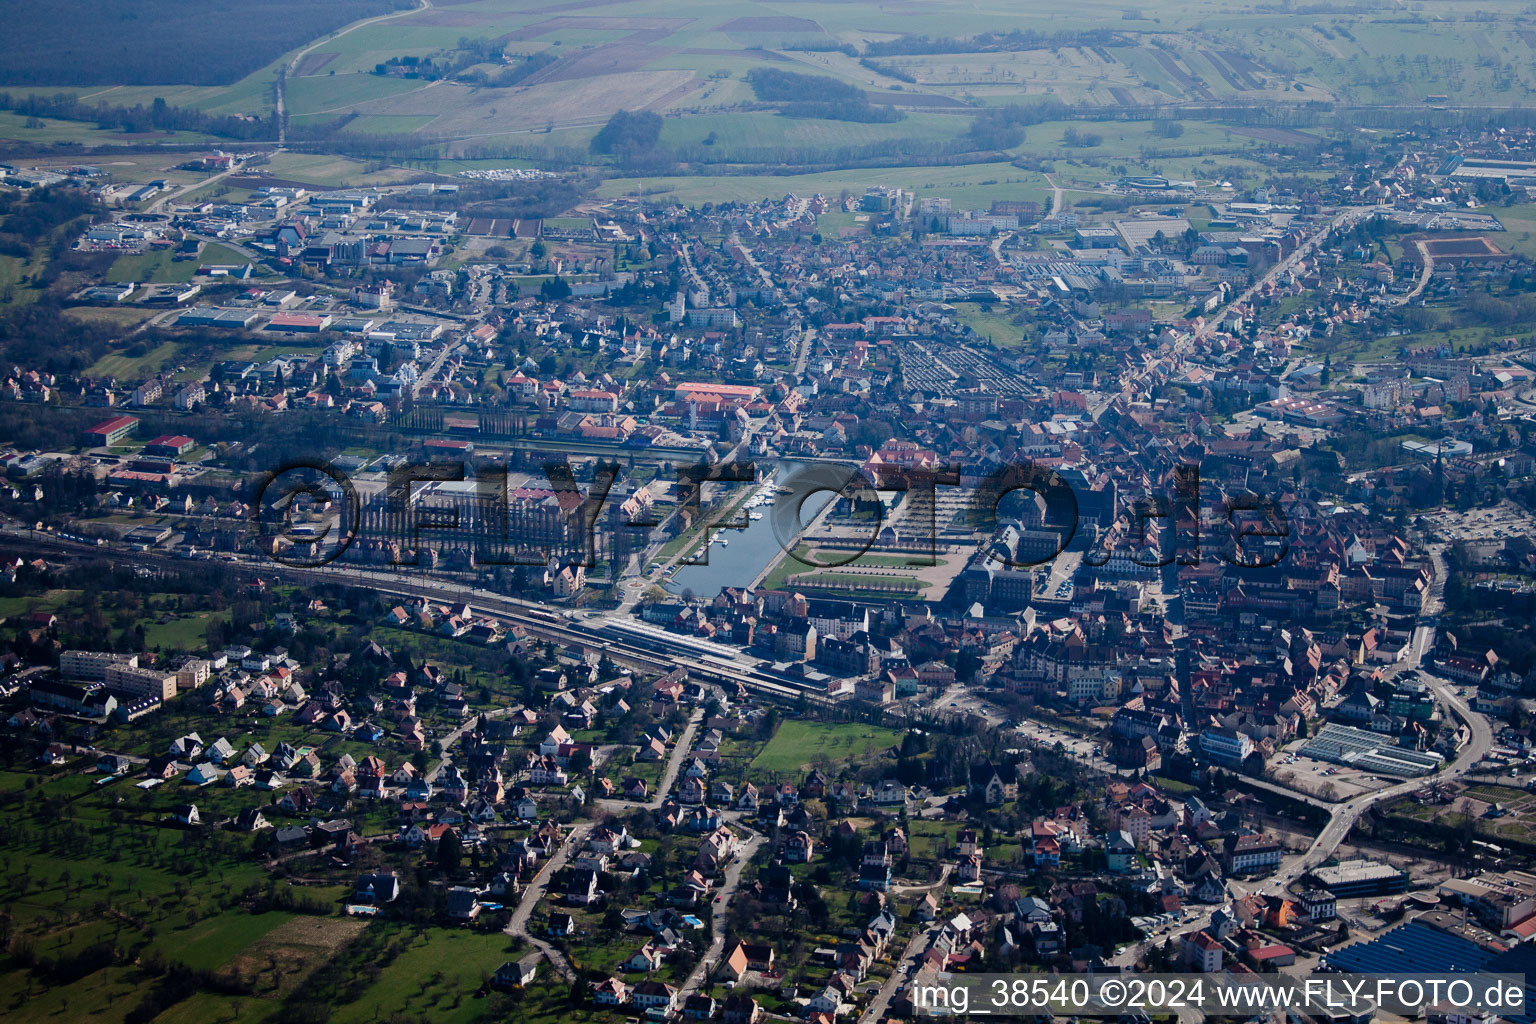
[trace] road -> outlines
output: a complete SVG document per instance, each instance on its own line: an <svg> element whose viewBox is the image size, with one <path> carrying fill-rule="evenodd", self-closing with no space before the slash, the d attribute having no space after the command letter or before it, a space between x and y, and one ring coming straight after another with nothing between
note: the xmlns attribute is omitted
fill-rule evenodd
<svg viewBox="0 0 1536 1024"><path fill-rule="evenodd" d="M643 802L619 799L604 799L596 801L601 809L614 812L641 809L655 810L660 808L674 785L682 764L691 751L695 735L703 717L703 709L696 709L674 746L663 774L656 789L648 800Z"/></svg>
<svg viewBox="0 0 1536 1024"><path fill-rule="evenodd" d="M215 183L239 170L241 165L232 163L230 167L207 178L184 186L163 196L146 208L145 213L158 213L164 205Z"/></svg>
<svg viewBox="0 0 1536 1024"><path fill-rule="evenodd" d="M644 804L647 809L659 809L674 785L683 761L691 752L695 735L703 717L703 709L695 709L687 725L677 741L671 754L665 771L651 799Z"/></svg>
<svg viewBox="0 0 1536 1024"><path fill-rule="evenodd" d="M816 332L814 328L807 327L802 330L796 359L793 380L798 381L803 379L807 362L814 345Z"/></svg>
<svg viewBox="0 0 1536 1024"><path fill-rule="evenodd" d="M1199 340L1216 330L1228 311L1246 302L1274 279L1293 268L1303 259L1333 230L1347 226L1357 220L1374 213L1376 207L1348 207L1341 210L1297 247L1295 251L1278 262L1250 285L1223 305L1195 332L1194 339Z"/></svg>
<svg viewBox="0 0 1536 1024"><path fill-rule="evenodd" d="M575 982L576 973L563 954L547 941L532 935L527 926L533 910L546 891L550 882L569 859L571 851L585 840L588 829L582 828L573 830L529 882L523 892L508 924L504 930L506 934L529 942L547 959L555 971L567 982Z"/></svg>
<svg viewBox="0 0 1536 1024"><path fill-rule="evenodd" d="M713 938L711 944L679 989L678 1004L697 991L707 978L711 969L722 957L727 937L727 916L730 903L739 887L743 871L766 840L765 836L738 823L738 827L750 834L737 855L725 869L725 879L712 906L712 920Z"/></svg>
<svg viewBox="0 0 1536 1024"><path fill-rule="evenodd" d="M455 729L440 739L443 754L441 760L431 768L426 777L426 781L434 782L445 766L452 761L453 751L464 733L478 726L482 721L506 716L522 709L523 705L495 709L479 714L470 715Z"/></svg>
<svg viewBox="0 0 1536 1024"><path fill-rule="evenodd" d="M1433 274L1433 257L1422 240L1418 240L1414 243L1420 254L1422 262L1421 272L1413 289L1405 295L1392 298L1390 304L1396 306L1406 305L1423 293Z"/></svg>
<svg viewBox="0 0 1536 1024"><path fill-rule="evenodd" d="M451 342L445 342L425 371L421 373L412 387L412 398L419 397L421 390L435 380L449 356L461 346L457 343Z"/></svg>
<svg viewBox="0 0 1536 1024"><path fill-rule="evenodd" d="M774 284L771 274L759 263L749 246L742 242L738 232L733 231L729 238L730 243L737 246L744 259L753 270L757 273L762 284L767 288L773 288Z"/></svg>
<svg viewBox="0 0 1536 1024"><path fill-rule="evenodd" d="M675 745L657 788L646 802L617 798L602 798L594 800L594 804L601 812L615 814L638 810L657 810L663 805L674 784L682 763L691 751L694 737L699 723L702 719L702 711L696 711Z"/></svg>
<svg viewBox="0 0 1536 1024"><path fill-rule="evenodd" d="M1044 179L1053 192L1048 217L1054 218L1060 214L1064 200L1064 189L1056 184L1051 175L1047 174Z"/></svg>
<svg viewBox="0 0 1536 1024"><path fill-rule="evenodd" d="M915 933L894 965L890 975L858 1018L858 1024L874 1024L883 1018L895 993L908 978L922 953L940 930L941 925L935 924L927 929Z"/></svg>

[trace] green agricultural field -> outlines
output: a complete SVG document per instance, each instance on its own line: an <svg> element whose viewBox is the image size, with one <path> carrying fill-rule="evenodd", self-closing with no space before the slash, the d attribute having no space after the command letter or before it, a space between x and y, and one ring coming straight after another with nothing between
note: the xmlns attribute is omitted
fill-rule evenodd
<svg viewBox="0 0 1536 1024"><path fill-rule="evenodd" d="M435 119L429 115L405 116L375 115L365 115L350 122L347 126L347 132L362 134L391 135L401 135L413 133L425 128Z"/></svg>
<svg viewBox="0 0 1536 1024"><path fill-rule="evenodd" d="M840 765L873 759L900 742L900 734L894 730L854 723L832 725L798 720L787 720L781 724L774 737L752 762L752 770L793 774L808 766L836 764Z"/></svg>
<svg viewBox="0 0 1536 1024"><path fill-rule="evenodd" d="M287 82L286 98L289 108L295 116L324 114L331 119L346 113L359 103L399 95L427 87L424 82L363 73L339 73L305 77L294 77Z"/></svg>
<svg viewBox="0 0 1536 1024"><path fill-rule="evenodd" d="M313 154L286 152L274 155L262 168L273 177L304 182L323 187L339 187L389 184L405 181L417 181L430 176L400 168L374 170L364 161L328 154Z"/></svg>
<svg viewBox="0 0 1536 1024"><path fill-rule="evenodd" d="M1003 162L949 167L860 168L813 174L783 175L616 178L605 181L597 192L604 198L642 193L650 199L663 196L694 205L706 202L752 202L792 192L801 195L823 194L835 199L842 191L859 192L878 184L912 189L919 199L929 196L950 197L957 207L986 206L994 199L1017 199L1048 203L1049 191L1042 176Z"/></svg>
<svg viewBox="0 0 1536 1024"><path fill-rule="evenodd" d="M200 992L168 1009L155 1018L154 1024L235 1024L240 1021L258 1022L265 1020L278 1009L278 1003L273 1000L250 996L226 996L213 993Z"/></svg>
<svg viewBox="0 0 1536 1024"><path fill-rule="evenodd" d="M796 150L834 150L890 140L948 141L959 137L968 127L970 119L949 114L909 114L900 121L869 124L829 120L786 117L770 113L717 114L668 119L663 125L662 143L675 147L700 145L713 138L708 147L712 155L725 160L738 153L746 154L774 147Z"/></svg>
<svg viewBox="0 0 1536 1024"><path fill-rule="evenodd" d="M1316 19L1316 26L1301 26L1289 18L1279 22L1280 31L1245 34L1245 40L1260 60L1279 65L1296 64L1303 80L1311 79L1337 95L1359 103L1421 101L1432 95L1451 95L1458 104L1527 102L1536 86L1529 50L1516 33L1499 24L1455 18L1401 19L1386 16L1378 18L1333 17Z"/></svg>
<svg viewBox="0 0 1536 1024"><path fill-rule="evenodd" d="M6 1021L24 1024L47 1024L65 1019L79 1019L106 1024L121 1024L148 987L138 970L127 966L111 966L95 972L70 986L36 987L24 969L0 975L0 988L6 995L0 997Z"/></svg>

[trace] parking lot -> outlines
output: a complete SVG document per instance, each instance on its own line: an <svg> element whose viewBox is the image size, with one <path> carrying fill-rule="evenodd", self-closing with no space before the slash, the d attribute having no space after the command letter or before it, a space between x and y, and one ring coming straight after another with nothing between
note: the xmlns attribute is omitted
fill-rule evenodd
<svg viewBox="0 0 1536 1024"><path fill-rule="evenodd" d="M1424 513L1421 517L1437 535L1444 539L1454 539L1471 542L1501 542L1510 537L1529 536L1536 532L1536 516L1511 504L1505 503L1490 509L1473 509L1464 511L1446 510Z"/></svg>
<svg viewBox="0 0 1536 1024"><path fill-rule="evenodd" d="M1343 801L1365 793L1376 791L1403 781L1389 776L1377 776L1361 770L1316 759L1299 754L1298 750L1306 741L1297 741L1282 749L1270 763L1268 774L1274 782L1325 800Z"/></svg>

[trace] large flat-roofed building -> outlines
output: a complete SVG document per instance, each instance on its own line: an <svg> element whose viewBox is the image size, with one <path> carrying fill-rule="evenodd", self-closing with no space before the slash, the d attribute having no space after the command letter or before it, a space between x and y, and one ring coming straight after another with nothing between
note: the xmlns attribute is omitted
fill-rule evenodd
<svg viewBox="0 0 1536 1024"><path fill-rule="evenodd" d="M153 457L176 458L196 447L196 442L193 438L182 435L164 435L147 442L143 450L145 455Z"/></svg>
<svg viewBox="0 0 1536 1024"><path fill-rule="evenodd" d="M196 689L209 679L211 672L211 663L204 659L192 658L181 664L176 671L177 688L179 691Z"/></svg>
<svg viewBox="0 0 1536 1024"><path fill-rule="evenodd" d="M1330 723L1301 748L1301 753L1309 757L1357 768L1373 773L1412 777L1423 775L1438 770L1445 758L1436 752L1414 750L1394 745L1390 738L1374 732Z"/></svg>
<svg viewBox="0 0 1536 1024"><path fill-rule="evenodd" d="M1501 931L1536 915L1536 875L1521 871L1511 870L1502 872L1490 872L1464 879L1451 879L1441 884L1439 891L1442 896L1453 898L1471 907L1482 922L1494 931Z"/></svg>
<svg viewBox="0 0 1536 1024"><path fill-rule="evenodd" d="M762 390L759 386L721 384L702 382L686 382L677 384L674 390L675 399L685 403L690 397L702 401L707 400L746 403L755 402L762 394Z"/></svg>
<svg viewBox="0 0 1536 1024"><path fill-rule="evenodd" d="M1138 217L1113 221L1113 232L1118 238L1123 240L1127 248L1133 251L1138 247L1151 245L1160 232L1167 241L1178 244L1191 226L1190 222L1182 217Z"/></svg>
<svg viewBox="0 0 1536 1024"><path fill-rule="evenodd" d="M176 326L235 328L248 328L259 316L254 310L200 306L189 309L176 319Z"/></svg>
<svg viewBox="0 0 1536 1024"><path fill-rule="evenodd" d="M331 325L333 318L329 313L318 314L298 313L281 313L272 317L264 329L270 331L283 331L299 333L317 333Z"/></svg>
<svg viewBox="0 0 1536 1024"><path fill-rule="evenodd" d="M60 654L60 672L66 679L105 682L108 668L116 664L137 667L137 655L126 655L121 653L71 650Z"/></svg>
<svg viewBox="0 0 1536 1024"><path fill-rule="evenodd" d="M82 442L89 446L103 446L115 444L131 435L139 425L138 417L123 415L99 422L82 433Z"/></svg>
<svg viewBox="0 0 1536 1024"><path fill-rule="evenodd" d="M163 701L171 699L177 692L177 674L163 671L119 664L108 667L105 681L108 689L136 697L156 697Z"/></svg>
<svg viewBox="0 0 1536 1024"><path fill-rule="evenodd" d="M1406 890L1409 877L1407 873L1388 864L1361 858L1342 861L1336 864L1317 868L1311 872L1311 877L1324 889L1339 899L1398 893Z"/></svg>
<svg viewBox="0 0 1536 1024"><path fill-rule="evenodd" d="M1226 728L1204 729L1199 738L1200 751L1213 760L1230 765L1241 765L1255 750L1251 737L1234 729Z"/></svg>
<svg viewBox="0 0 1536 1024"><path fill-rule="evenodd" d="M75 714L92 715L104 715L112 713L118 706L117 701L98 682L78 682L38 680L31 684L29 694L33 706L51 708Z"/></svg>

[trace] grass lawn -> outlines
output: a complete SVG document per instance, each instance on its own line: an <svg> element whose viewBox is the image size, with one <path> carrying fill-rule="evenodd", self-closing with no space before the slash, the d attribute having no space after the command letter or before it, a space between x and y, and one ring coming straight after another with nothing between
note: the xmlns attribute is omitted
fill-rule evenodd
<svg viewBox="0 0 1536 1024"><path fill-rule="evenodd" d="M368 162L329 154L306 154L286 152L272 156L264 168L271 176L329 187L357 187L420 180L431 176L397 166L375 171Z"/></svg>
<svg viewBox="0 0 1536 1024"><path fill-rule="evenodd" d="M56 614L69 603L79 597L82 591L67 589L52 589L40 596L26 596L6 598L0 598L0 616L7 617L35 612L51 612Z"/></svg>
<svg viewBox="0 0 1536 1024"><path fill-rule="evenodd" d="M960 822L913 819L907 822L909 850L914 858L933 860L941 860L947 857L954 848L960 826Z"/></svg>
<svg viewBox="0 0 1536 1024"><path fill-rule="evenodd" d="M814 566L820 564L832 568L897 568L908 569L929 567L924 554L898 555L862 554L848 561L848 557L852 552L831 548L804 553L806 549L803 544L798 551ZM935 562L939 565L947 564L947 559L938 558Z"/></svg>
<svg viewBox="0 0 1536 1024"><path fill-rule="evenodd" d="M1536 204L1522 204L1506 208L1498 207L1487 208L1505 225L1506 233L1489 235L1491 239L1502 249L1520 254L1528 259L1536 258Z"/></svg>
<svg viewBox="0 0 1536 1024"><path fill-rule="evenodd" d="M79 306L63 309L64 314L74 319L87 323L100 324L121 329L136 326L154 315L156 310L133 307L113 307Z"/></svg>
<svg viewBox="0 0 1536 1024"><path fill-rule="evenodd" d="M1028 318L1010 312L1007 308L996 305L968 302L956 302L955 306L957 319L1001 348L1017 347L1026 339L1026 327L1014 322L1016 317L1025 322Z"/></svg>
<svg viewBox="0 0 1536 1024"><path fill-rule="evenodd" d="M830 587L858 590L867 589L874 591L889 588L908 593L915 593L927 587L928 583L907 577L888 574L860 574L832 572L828 571L799 574L792 576L789 586L794 587L812 583Z"/></svg>
<svg viewBox="0 0 1536 1024"><path fill-rule="evenodd" d="M1159 775L1154 777L1152 781L1167 793L1178 794L1185 794L1194 792L1196 787L1182 780Z"/></svg>
<svg viewBox="0 0 1536 1024"><path fill-rule="evenodd" d="M104 1024L120 1024L137 1004L144 991L144 977L137 969L129 966L113 966L95 972L69 986L41 987L22 970L0 975L0 988L5 994L0 1000L0 1012L9 1024L42 1024L67 1020L87 1020Z"/></svg>
<svg viewBox="0 0 1536 1024"><path fill-rule="evenodd" d="M473 996L483 981L504 962L514 957L513 940L503 933L482 934L469 931L432 929L413 941L402 931L399 938L407 944L396 959L355 1002L335 1008L330 1019L338 1024L363 1024L396 1014L418 1015L437 1024L464 1024L483 1015L487 1003Z"/></svg>
<svg viewBox="0 0 1536 1024"><path fill-rule="evenodd" d="M291 913L276 911L254 914L236 908L211 917L187 929L163 937L156 945L168 960L176 960L196 969L213 969L223 966L241 951L293 917Z"/></svg>
<svg viewBox="0 0 1536 1024"><path fill-rule="evenodd" d="M243 264L250 261L236 251L213 242L205 246L201 255L196 259L174 261L169 250L160 249L137 254L128 254L118 257L106 274L106 279L114 282L153 283L186 282L193 278L200 264Z"/></svg>
<svg viewBox="0 0 1536 1024"><path fill-rule="evenodd" d="M232 1024L237 1021L261 1021L278 1008L276 1002L252 996L226 996L205 992L199 992L166 1010L154 1019L153 1024Z"/></svg>
<svg viewBox="0 0 1536 1024"><path fill-rule="evenodd" d="M126 379L137 379L173 362L180 347L177 343L167 341L139 356L132 356L123 352L104 354L87 372L92 376L109 376Z"/></svg>
<svg viewBox="0 0 1536 1024"><path fill-rule="evenodd" d="M172 649L184 651L205 650L207 623L212 617L227 618L223 613L209 612L146 626L146 643L151 648Z"/></svg>
<svg viewBox="0 0 1536 1024"><path fill-rule="evenodd" d="M819 764L842 764L872 759L899 742L900 734L894 730L854 723L828 724L806 721L790 720L782 723L774 737L752 763L753 770L794 773L808 766Z"/></svg>
<svg viewBox="0 0 1536 1024"><path fill-rule="evenodd" d="M819 580L835 576L837 570L853 568L874 569L890 568L899 569L920 569L929 568L922 555L886 555L866 553L850 559L856 552L829 548L820 550L803 543L796 547L793 554L782 554L765 577L762 586L766 589L783 589L792 577L801 576ZM879 583L908 578L894 575L876 577L844 573L849 579ZM947 559L937 559L937 564L944 565ZM923 582L917 589L927 587Z"/></svg>
<svg viewBox="0 0 1536 1024"><path fill-rule="evenodd" d="M9 139L28 145L76 144L93 146L135 144L141 145L182 144L215 141L211 136L190 132L156 132L135 136L111 129L102 129L95 122L75 121L52 118L38 118L39 127L27 127L29 118L11 111L0 111L0 139ZM48 93L53 91L39 88L38 92Z"/></svg>

